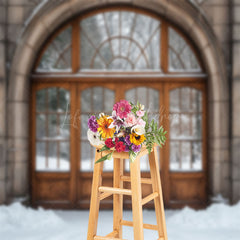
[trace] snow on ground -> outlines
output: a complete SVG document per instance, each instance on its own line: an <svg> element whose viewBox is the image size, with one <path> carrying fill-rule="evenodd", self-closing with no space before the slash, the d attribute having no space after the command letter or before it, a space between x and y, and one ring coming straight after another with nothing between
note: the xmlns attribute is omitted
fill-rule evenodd
<svg viewBox="0 0 240 240"><path fill-rule="evenodd" d="M14 203L9 206L0 206L0 240L86 240L88 221L88 211L62 211L44 210L40 208L36 210L22 206L20 203ZM231 206L224 203L216 203L204 210L195 211L187 207L182 210L166 210L166 217L168 236L168 240L227 240L240 240L240 201L237 205ZM112 224L112 211L101 211L99 218L98 234L103 236L111 232ZM155 215L154 211L144 210L144 222L155 224ZM158 240L156 231L147 230L144 233L146 240ZM123 239L133 240L132 228L128 227L124 227ZM124 219L131 220L131 211L124 211Z"/></svg>

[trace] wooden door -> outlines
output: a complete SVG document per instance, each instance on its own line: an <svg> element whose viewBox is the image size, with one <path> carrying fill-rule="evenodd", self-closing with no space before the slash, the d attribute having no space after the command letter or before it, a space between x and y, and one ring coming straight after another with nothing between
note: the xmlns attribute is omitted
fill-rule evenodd
<svg viewBox="0 0 240 240"><path fill-rule="evenodd" d="M187 204L196 207L201 207L206 204L207 196L207 163L206 154L207 150L206 85L207 77L198 51L190 39L171 23L157 15L146 11L129 7L120 7L116 6L98 10L78 16L65 24L49 37L48 41L43 46L36 61L31 77L33 94L31 104L31 139L30 143L31 155L31 192L33 205L42 205L47 207L68 208L88 208L89 204L94 154L94 150L87 141L87 119L91 113L108 112L110 115L113 104L121 99L132 100L135 104L137 100L144 104L152 117L168 131L167 141L164 147L158 150L159 154L164 199L166 207L180 207ZM112 186L112 161L106 161L104 165L104 184ZM142 176L150 177L147 159L143 159L141 162ZM108 197L101 206L108 208L112 206L112 200ZM148 195L152 189L147 186L143 186L143 195ZM129 174L129 163L126 159L124 168L125 174ZM129 206L129 199L125 199L125 207Z"/></svg>

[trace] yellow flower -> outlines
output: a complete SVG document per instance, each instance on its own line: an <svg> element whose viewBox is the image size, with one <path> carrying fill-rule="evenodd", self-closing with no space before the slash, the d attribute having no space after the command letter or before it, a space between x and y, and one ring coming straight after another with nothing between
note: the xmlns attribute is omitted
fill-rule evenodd
<svg viewBox="0 0 240 240"><path fill-rule="evenodd" d="M113 119L109 118L110 119L106 118L109 117L105 115L103 116L97 120L98 125L99 125L98 129L97 129L103 139L108 138L112 138L114 134L115 130L115 128L109 128L109 127L113 121Z"/></svg>
<svg viewBox="0 0 240 240"><path fill-rule="evenodd" d="M130 133L130 142L136 145L139 145L144 142L146 138L145 137L144 135L137 135L136 133L132 133L131 135Z"/></svg>

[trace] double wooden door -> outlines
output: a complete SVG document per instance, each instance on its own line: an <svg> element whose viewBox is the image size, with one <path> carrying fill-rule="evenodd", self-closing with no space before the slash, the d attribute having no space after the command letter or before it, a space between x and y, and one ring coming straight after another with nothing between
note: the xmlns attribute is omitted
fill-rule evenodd
<svg viewBox="0 0 240 240"><path fill-rule="evenodd" d="M91 114L103 112L111 114L113 104L121 99L126 99L133 102L139 101L145 105L145 110L149 112L150 118L153 118L168 131L167 141L164 147L159 150L159 155L164 199L166 207L180 207L187 204L196 207L205 206L207 198L206 130L206 97L205 85L203 81L192 81L184 82L139 79L130 78L120 79L89 79L85 81L69 81L64 83L53 81L42 83L32 83L33 93L31 111L32 112L31 141L31 178L32 204L55 208L88 208L90 202L91 184L94 156L94 150L87 141L87 120ZM112 161L105 161L104 166L104 185L112 185ZM146 177L150 176L149 170L148 159L141 159L142 176ZM103 202L102 207L107 208L111 207L112 199L108 198ZM143 185L143 195L147 195L151 190L148 185ZM129 175L129 161L125 159L125 174ZM124 203L127 208L129 199L125 198Z"/></svg>

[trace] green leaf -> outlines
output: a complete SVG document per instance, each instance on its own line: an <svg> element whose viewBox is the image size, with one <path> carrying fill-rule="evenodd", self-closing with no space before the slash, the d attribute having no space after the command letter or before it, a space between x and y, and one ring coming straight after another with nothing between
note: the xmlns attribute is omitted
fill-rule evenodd
<svg viewBox="0 0 240 240"><path fill-rule="evenodd" d="M108 150L110 150L110 147L109 149L106 145L102 147L99 151L100 152Z"/></svg>
<svg viewBox="0 0 240 240"><path fill-rule="evenodd" d="M139 153L136 153L132 151L129 152L130 161L133 162L134 162L138 154Z"/></svg>
<svg viewBox="0 0 240 240"><path fill-rule="evenodd" d="M110 153L104 156L95 162L95 164L106 160L110 160L112 157L113 152Z"/></svg>

